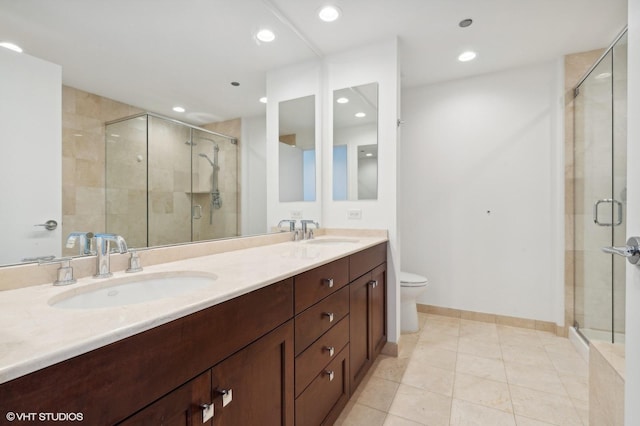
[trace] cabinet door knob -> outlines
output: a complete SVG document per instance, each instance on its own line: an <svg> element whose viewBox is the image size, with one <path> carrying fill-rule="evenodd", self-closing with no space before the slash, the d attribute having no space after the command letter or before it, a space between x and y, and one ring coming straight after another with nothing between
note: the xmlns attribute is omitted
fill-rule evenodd
<svg viewBox="0 0 640 426"><path fill-rule="evenodd" d="M222 396L222 406L225 407L232 401L233 397L233 393L232 389L215 389L214 392L216 394Z"/></svg>
<svg viewBox="0 0 640 426"><path fill-rule="evenodd" d="M332 381L334 378L334 371L328 370L326 370L322 373L326 376L328 376L330 381Z"/></svg>
<svg viewBox="0 0 640 426"><path fill-rule="evenodd" d="M208 421L214 417L214 407L213 403L209 404L201 404L200 407L202 410L202 423L204 423Z"/></svg>
<svg viewBox="0 0 640 426"><path fill-rule="evenodd" d="M333 346L324 346L323 350L329 352L329 356L332 357L334 355L335 349Z"/></svg>
<svg viewBox="0 0 640 426"><path fill-rule="evenodd" d="M334 320L334 314L330 312L323 312L322 315L328 317L330 323L331 322Z"/></svg>
<svg viewBox="0 0 640 426"><path fill-rule="evenodd" d="M378 286L378 282L377 280L373 280L369 282L369 286L370 284L372 288L376 288Z"/></svg>
<svg viewBox="0 0 640 426"><path fill-rule="evenodd" d="M326 278L322 280L324 281L323 282L328 285L329 288L332 288L334 286L334 282L333 278Z"/></svg>

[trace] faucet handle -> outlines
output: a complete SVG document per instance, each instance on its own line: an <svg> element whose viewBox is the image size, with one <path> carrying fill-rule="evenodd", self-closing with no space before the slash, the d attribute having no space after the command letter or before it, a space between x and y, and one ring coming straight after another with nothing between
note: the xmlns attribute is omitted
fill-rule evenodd
<svg viewBox="0 0 640 426"><path fill-rule="evenodd" d="M73 269L70 263L72 258L68 257L59 258L47 259L42 258L37 261L39 265L55 263L61 265L57 272L57 279L53 283L54 286L61 286L66 285L73 284L77 282L73 275Z"/></svg>
<svg viewBox="0 0 640 426"><path fill-rule="evenodd" d="M126 270L125 272L128 273L139 272L143 270L138 252L134 250L130 250L131 256L129 260L129 266Z"/></svg>

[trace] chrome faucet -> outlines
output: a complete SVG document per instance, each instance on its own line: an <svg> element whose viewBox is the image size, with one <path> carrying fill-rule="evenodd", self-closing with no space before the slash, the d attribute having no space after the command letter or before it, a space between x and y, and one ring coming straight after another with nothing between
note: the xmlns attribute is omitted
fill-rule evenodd
<svg viewBox="0 0 640 426"><path fill-rule="evenodd" d="M122 236L114 234L102 233L94 235L94 245L97 256L97 267L96 274L92 277L97 278L107 278L111 276L110 267L110 243L113 242L118 246L116 250L120 253L126 253L128 250L126 242Z"/></svg>
<svg viewBox="0 0 640 426"><path fill-rule="evenodd" d="M295 228L296 220L290 219L292 220L282 220L278 223L277 228L281 228L283 224L288 223L289 225L289 231L295 231Z"/></svg>
<svg viewBox="0 0 640 426"><path fill-rule="evenodd" d="M309 240L314 238L314 236L313 229L308 229L308 225L310 224L314 225L315 229L319 229L320 227L319 223L315 221L311 220L301 220L302 228L302 239L305 240L309 239Z"/></svg>
<svg viewBox="0 0 640 426"><path fill-rule="evenodd" d="M79 254L81 255L94 254L91 249L91 241L95 235L91 232L73 232L69 234L66 243L66 248L74 248L77 241L79 244Z"/></svg>

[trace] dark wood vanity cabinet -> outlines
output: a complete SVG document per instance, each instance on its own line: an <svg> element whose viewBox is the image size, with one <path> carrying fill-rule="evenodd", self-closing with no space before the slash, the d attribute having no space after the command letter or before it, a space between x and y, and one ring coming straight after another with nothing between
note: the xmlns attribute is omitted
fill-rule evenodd
<svg viewBox="0 0 640 426"><path fill-rule="evenodd" d="M386 341L386 242L279 282L29 374L0 385L0 408L15 412L82 413L85 424L250 426L255 425L312 426L333 424ZM214 415L204 422L203 415Z"/></svg>
<svg viewBox="0 0 640 426"><path fill-rule="evenodd" d="M350 269L353 280L350 285L350 351L351 391L352 393L362 380L387 341L386 324L386 245L379 245L355 254L350 257Z"/></svg>

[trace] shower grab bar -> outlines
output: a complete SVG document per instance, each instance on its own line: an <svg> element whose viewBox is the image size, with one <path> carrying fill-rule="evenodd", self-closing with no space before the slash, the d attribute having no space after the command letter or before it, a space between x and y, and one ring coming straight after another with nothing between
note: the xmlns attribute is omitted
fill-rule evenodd
<svg viewBox="0 0 640 426"><path fill-rule="evenodd" d="M622 256L626 258L632 264L638 264L638 261L640 261L640 237L630 237L627 241L627 245L620 247L602 247L602 251L606 253L614 254Z"/></svg>
<svg viewBox="0 0 640 426"><path fill-rule="evenodd" d="M606 227L613 226L618 226L622 224L623 218L623 207L622 203L614 199L600 199L594 204L593 213L593 219L595 224ZM598 206L603 203L608 203L615 204L618 209L618 218L617 222L609 222L611 223L600 222L598 219Z"/></svg>

